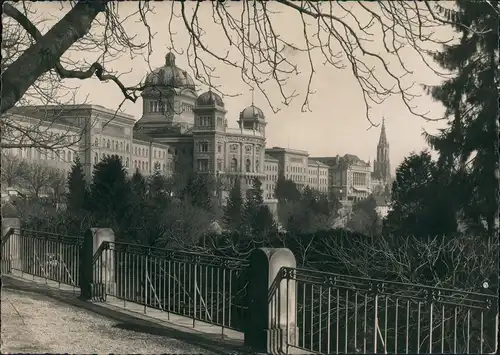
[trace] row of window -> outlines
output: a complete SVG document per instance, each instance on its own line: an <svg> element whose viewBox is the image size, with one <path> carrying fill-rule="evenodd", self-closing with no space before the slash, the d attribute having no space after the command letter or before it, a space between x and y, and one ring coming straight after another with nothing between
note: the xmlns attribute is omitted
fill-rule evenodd
<svg viewBox="0 0 500 355"><path fill-rule="evenodd" d="M267 165L266 163L265 167L266 171L278 171L278 166L274 164L270 165L271 164Z"/></svg>
<svg viewBox="0 0 500 355"><path fill-rule="evenodd" d="M353 180L353 185L358 186L364 186L368 184L367 174L363 173L355 172L354 171L352 176Z"/></svg>
<svg viewBox="0 0 500 355"><path fill-rule="evenodd" d="M319 175L322 176L326 176L328 174L328 170L319 170ZM317 170L315 169L309 169L309 174L311 175L315 175L317 174Z"/></svg>
<svg viewBox="0 0 500 355"><path fill-rule="evenodd" d="M196 117L196 123L198 127L212 127L213 125L213 117L209 116L200 116ZM226 124L225 120L221 117L217 117L216 120L216 127L219 128L223 128L227 125Z"/></svg>
<svg viewBox="0 0 500 355"><path fill-rule="evenodd" d="M197 171L210 171L209 164L209 160L206 158L197 159ZM245 160L245 172L259 172L260 164L258 160L255 163L255 170L252 169L252 163L250 159ZM236 158L232 158L230 162L230 172L239 172L238 160ZM223 160L218 158L217 163L217 171L223 171Z"/></svg>
<svg viewBox="0 0 500 355"><path fill-rule="evenodd" d="M124 151L129 152L130 148L129 144L124 144L124 142L117 141L103 138L102 141L102 145L108 149L111 149L119 151ZM96 136L94 143L94 147L99 147L101 143L101 140L97 137Z"/></svg>
<svg viewBox="0 0 500 355"><path fill-rule="evenodd" d="M306 169L302 167L292 166L291 167L287 166L286 168L286 172L297 173L305 173L306 171Z"/></svg>
<svg viewBox="0 0 500 355"><path fill-rule="evenodd" d="M318 184L318 179L320 185L327 184L327 179L317 178L311 178L311 177L308 179L309 183L314 184Z"/></svg>
<svg viewBox="0 0 500 355"><path fill-rule="evenodd" d="M266 175L266 180L271 181L276 181L278 180L278 176L276 175Z"/></svg>

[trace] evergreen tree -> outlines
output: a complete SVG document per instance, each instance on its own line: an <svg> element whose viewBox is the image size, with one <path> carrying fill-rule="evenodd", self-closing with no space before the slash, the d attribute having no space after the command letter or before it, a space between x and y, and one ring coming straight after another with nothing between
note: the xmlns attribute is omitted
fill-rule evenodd
<svg viewBox="0 0 500 355"><path fill-rule="evenodd" d="M184 187L181 192L181 199L189 203L193 206L204 210L208 212L213 212L212 193L211 195L209 183L207 177L200 175L191 174L187 181L187 183Z"/></svg>
<svg viewBox="0 0 500 355"><path fill-rule="evenodd" d="M131 179L131 186L132 190L136 195L141 196L145 196L146 194L146 182L143 176L140 172L137 168Z"/></svg>
<svg viewBox="0 0 500 355"><path fill-rule="evenodd" d="M298 189L296 184L292 180L286 179L281 175L280 175L277 181L275 190L275 194L280 203L289 203L298 202L301 198L301 193Z"/></svg>
<svg viewBox="0 0 500 355"><path fill-rule="evenodd" d="M68 186L67 205L68 211L75 212L79 212L84 209L87 195L87 187L86 182L84 177L83 168L79 158L77 157L71 168L70 172L68 174L67 182Z"/></svg>
<svg viewBox="0 0 500 355"><path fill-rule="evenodd" d="M235 183L230 190L227 202L224 208L223 223L224 221L225 226L233 230L237 230L241 228L242 220L242 210L244 201L243 200L241 188L241 182L239 178L237 178Z"/></svg>
<svg viewBox="0 0 500 355"><path fill-rule="evenodd" d="M454 25L455 30L461 34L459 43L446 45L442 51L434 55L434 59L443 67L450 71L455 72L455 76L445 81L440 85L428 89L433 98L445 105L449 125L436 136L425 134L431 146L439 152L439 164L446 169L451 178L455 180L458 187L455 191L460 197L463 216L470 226L481 230L486 224L486 233L490 238L495 235L498 212L498 84L498 2L457 0L455 9L441 8L442 15L447 17Z"/></svg>
<svg viewBox="0 0 500 355"><path fill-rule="evenodd" d="M130 198L131 188L125 170L122 165L121 160L116 156L113 156L105 158L95 166L93 173L93 179L90 190L90 202L91 210L98 219L102 221L109 221L119 228L121 224L128 216L130 212Z"/></svg>
<svg viewBox="0 0 500 355"><path fill-rule="evenodd" d="M395 236L402 237L414 236L418 238L425 238L429 236L448 235L455 233L457 228L455 204L454 188L450 186L450 182L442 172L439 166L432 159L428 152L424 151L418 155L414 153L404 159L396 171L396 177L392 187L392 206L384 222L384 232Z"/></svg>
<svg viewBox="0 0 500 355"><path fill-rule="evenodd" d="M243 208L242 228L245 233L246 234L254 239L262 240L268 232L274 228L274 219L272 214L267 205L264 205L262 183L257 176L253 181L253 186L247 190L245 202Z"/></svg>

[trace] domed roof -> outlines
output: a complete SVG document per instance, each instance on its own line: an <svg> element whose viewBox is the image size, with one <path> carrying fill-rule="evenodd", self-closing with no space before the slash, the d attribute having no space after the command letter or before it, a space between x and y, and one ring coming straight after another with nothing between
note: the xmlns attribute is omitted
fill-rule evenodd
<svg viewBox="0 0 500 355"><path fill-rule="evenodd" d="M208 91L203 93L197 98L196 103L196 104L201 106L208 105L216 105L222 107L224 107L224 103L222 99L218 94L213 92L210 90Z"/></svg>
<svg viewBox="0 0 500 355"><path fill-rule="evenodd" d="M165 65L159 68L155 69L150 73L146 76L145 83L147 85L153 85L164 86L174 88L187 88L195 91L195 84L192 78L186 71L181 69L175 65L175 55L169 51L165 58Z"/></svg>
<svg viewBox="0 0 500 355"><path fill-rule="evenodd" d="M241 110L240 116L240 120L245 120L264 119L265 117L261 109L253 105L249 106L242 111Z"/></svg>

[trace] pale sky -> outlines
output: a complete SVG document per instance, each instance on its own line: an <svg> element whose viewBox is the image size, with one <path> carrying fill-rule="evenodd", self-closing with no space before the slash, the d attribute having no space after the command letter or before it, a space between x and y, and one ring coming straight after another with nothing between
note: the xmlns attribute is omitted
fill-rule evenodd
<svg viewBox="0 0 500 355"><path fill-rule="evenodd" d="M264 111L268 124L266 129L267 147L278 146L307 150L311 156L329 156L355 154L364 160L375 159L380 127L367 130L370 125L366 118L361 93L345 58L346 69L341 70L327 65L322 65L323 59L318 51L311 54L316 70L311 87L315 93L310 98L310 112L301 112L309 71L309 61L306 53L292 52L290 60L297 64L302 74L292 78L287 85L287 90L296 89L300 95L288 107L282 104L276 95L272 103L282 111L274 114L261 93L255 92L255 104ZM398 97L392 97L382 104L373 107L372 117L375 123L380 123L384 115L386 119L387 136L390 144L390 157L393 171L406 155L413 151L419 151L427 146L421 136L423 128L431 132L444 123L428 122L411 114ZM148 14L148 23L155 36L152 42L152 52L148 63L145 57L137 56L133 58L127 53L106 66L107 70L124 74L120 78L127 85L135 85L152 69L163 65L168 48L172 46L168 30L168 24L171 8L170 2L154 2L155 14ZM238 70L219 64L211 59L209 63L217 65L216 73L220 78L215 80L223 93L242 94L237 97L224 97L229 125L235 127L239 112L252 103L252 94L247 85L243 83ZM119 89L112 83L102 83L95 79L82 81L72 80L68 84L81 86L76 99L100 105L116 110L123 97ZM288 10L283 13L272 15L272 22L276 31L295 43L303 45L304 41L302 23L293 11ZM206 32L204 42L207 47L223 55L227 49L227 41L221 40L220 30L211 18L212 12L210 3L202 3L199 11L204 17L203 27ZM412 50L407 50L402 57L405 64L414 73L406 77L407 82L435 84L440 80L422 62ZM127 33L143 40L147 39L146 27L135 18L126 21L123 26ZM176 32L173 36L176 50L186 50L189 37L180 19L175 24ZM67 7L62 11L58 3L37 3L37 16L47 17L49 13L65 15ZM442 107L425 96L414 102L423 111L431 111L434 117L442 114ZM122 110L140 119L142 104L140 99L137 103L126 102ZM137 2L121 2L118 10L122 21L126 14L137 10ZM194 77L192 69L188 65L188 56L176 54L176 64ZM72 52L71 57L91 61L96 58L92 53ZM384 52L380 37L376 37L370 48L379 52ZM231 2L231 6L236 12L241 4ZM450 37L451 31L443 27L443 34ZM269 89L272 94L278 92L275 85ZM390 62L395 68L397 59L393 57ZM231 52L235 59L239 53ZM199 94L208 88L201 87ZM40 29L44 34L48 27ZM282 5L274 4L277 10ZM54 21L50 20L47 26Z"/></svg>

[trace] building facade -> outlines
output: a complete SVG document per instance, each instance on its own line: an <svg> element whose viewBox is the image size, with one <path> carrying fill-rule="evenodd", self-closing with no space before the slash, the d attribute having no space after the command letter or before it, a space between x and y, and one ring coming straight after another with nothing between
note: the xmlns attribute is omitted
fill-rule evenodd
<svg viewBox="0 0 500 355"><path fill-rule="evenodd" d="M308 177L307 186L314 190L315 190L324 194L328 194L329 180L329 169L328 165L312 159L308 159Z"/></svg>
<svg viewBox="0 0 500 355"><path fill-rule="evenodd" d="M341 157L337 155L336 157L316 157L311 158L328 166L328 192L331 197L336 196L341 201L346 201L355 202L368 197L371 193L371 168L369 163L363 161L355 155L347 154Z"/></svg>
<svg viewBox="0 0 500 355"><path fill-rule="evenodd" d="M258 177L267 189L264 193L265 197L270 196L268 203L273 204L274 185L277 180L275 174L265 170L265 134L266 120L263 111L252 104L241 111L235 128L229 127L224 103L221 97L210 90L198 96L194 82L187 72L176 66L173 53L167 53L164 66L154 70L146 76L141 119L136 122L133 116L117 112L97 105L53 106L29 106L14 108L8 113L29 126L42 127L44 131L56 132L63 139L71 140L56 157L57 153L41 150L40 154L26 150L12 152L23 158L34 158L40 161L59 163L65 171L69 170L75 158L79 156L87 179L91 179L93 167L104 157L115 155L120 157L127 172L131 175L137 170L144 175L151 175L156 169L167 175L189 173L208 174L231 184L237 179L241 179L243 192L252 184L253 178ZM268 162L268 166L275 166L274 162Z"/></svg>

